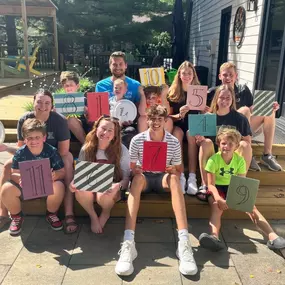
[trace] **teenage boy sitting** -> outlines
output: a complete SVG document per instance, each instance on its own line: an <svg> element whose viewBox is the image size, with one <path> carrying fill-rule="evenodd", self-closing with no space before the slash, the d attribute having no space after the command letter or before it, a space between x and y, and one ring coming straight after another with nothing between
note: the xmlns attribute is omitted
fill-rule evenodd
<svg viewBox="0 0 285 285"><path fill-rule="evenodd" d="M257 134L261 131L263 131L264 137L264 152L261 158L261 163L267 166L270 170L275 171L281 171L282 169L281 165L277 162L275 158L272 154L272 148L273 140L275 132L275 116L276 112L279 108L278 102L274 102L272 107L273 111L272 116L252 116L251 114L253 110L253 97L251 92L246 85L237 84L237 80L238 76L237 69L235 64L231 62L227 62L222 64L220 68L219 78L223 85L229 85L234 89L236 96L236 102L238 111L247 117L249 121L253 134ZM260 167L256 161L253 156L249 170L260 171ZM211 101L213 98L217 87L212 87L214 88L209 89L208 100L208 106L210 106Z"/></svg>
<svg viewBox="0 0 285 285"><path fill-rule="evenodd" d="M84 144L86 135L91 130L93 125L89 123L86 115L87 113L87 105L85 108L85 113L82 115L78 117L72 117L72 116L67 118L68 124L69 129L81 144ZM80 85L79 84L79 77L77 73L72 71L65 71L61 73L60 78L60 82L66 93L74 93L79 92ZM87 103L86 101L85 104Z"/></svg>
<svg viewBox="0 0 285 285"><path fill-rule="evenodd" d="M46 220L53 230L61 230L63 226L57 215L57 212L63 200L65 192L65 187L63 182L64 176L64 164L61 157L55 148L45 142L46 136L46 128L44 123L36 119L27 119L22 126L22 134L24 139L25 145L19 148L14 155L12 165L12 173L11 180L2 185L1 192L1 200L10 213L12 219L9 230L11 235L16 235L20 233L24 219L21 207L22 188L21 187L21 178L19 168L19 162L49 158L52 174L54 194L47 197L47 205Z"/></svg>
<svg viewBox="0 0 285 285"><path fill-rule="evenodd" d="M133 178L127 204L126 219L124 238L120 252L120 257L115 268L115 272L119 275L127 276L132 274L134 270L133 261L137 256L134 239L135 233L136 221L140 203L140 198L142 193L155 191L160 192L171 192L172 205L176 219L178 230L178 234L179 240L178 244L177 255L180 260L180 264L179 269L182 274L189 275L195 275L198 270L194 258L189 238L188 227L184 198L182 192L179 179L182 167L181 150L179 141L164 129L167 117L167 111L165 107L159 105L155 105L147 110L148 130L137 135L132 139L130 147L131 170ZM143 148L144 141L167 142L167 159L165 172L146 172L142 171Z"/></svg>
<svg viewBox="0 0 285 285"><path fill-rule="evenodd" d="M210 234L204 233L199 236L200 246L213 251L218 251L225 248L219 238L219 233L221 226L221 218L224 211L228 209L226 202L226 198L229 184L231 179L231 175L246 176L246 164L244 158L235 152L237 149L241 140L241 135L237 130L221 127L217 135L216 142L219 147L219 151L208 160L205 170L207 171L208 183L208 199L211 209L211 215L209 223L210 229ZM266 220L254 205L252 213L247 213L251 219L262 231L268 239L267 245L269 249L274 250L285 248L285 240L277 235Z"/></svg>

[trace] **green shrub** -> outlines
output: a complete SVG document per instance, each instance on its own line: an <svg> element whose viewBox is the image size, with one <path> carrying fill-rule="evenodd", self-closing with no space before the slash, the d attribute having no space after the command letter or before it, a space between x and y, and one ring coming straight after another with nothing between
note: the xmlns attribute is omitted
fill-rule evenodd
<svg viewBox="0 0 285 285"><path fill-rule="evenodd" d="M33 102L32 101L30 102L26 102L23 107L23 108L26 112L30 112L34 110Z"/></svg>

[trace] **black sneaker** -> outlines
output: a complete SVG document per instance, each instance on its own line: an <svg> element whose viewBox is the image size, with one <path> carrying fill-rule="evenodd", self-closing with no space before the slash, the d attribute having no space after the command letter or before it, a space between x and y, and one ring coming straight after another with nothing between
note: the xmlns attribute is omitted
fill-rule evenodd
<svg viewBox="0 0 285 285"><path fill-rule="evenodd" d="M285 248L285 239L281 237L279 237L277 238L272 241L269 240L267 243L268 248L272 250L279 250Z"/></svg>

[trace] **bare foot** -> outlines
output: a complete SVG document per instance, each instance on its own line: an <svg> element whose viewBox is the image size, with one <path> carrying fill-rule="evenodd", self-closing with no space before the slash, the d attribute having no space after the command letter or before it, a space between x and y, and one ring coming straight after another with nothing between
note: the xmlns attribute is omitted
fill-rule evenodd
<svg viewBox="0 0 285 285"><path fill-rule="evenodd" d="M110 212L106 212L102 211L101 215L99 217L99 222L102 228L103 229L110 216Z"/></svg>
<svg viewBox="0 0 285 285"><path fill-rule="evenodd" d="M96 234L102 233L102 228L98 218L96 219L91 219L91 231L94 233L98 233Z"/></svg>

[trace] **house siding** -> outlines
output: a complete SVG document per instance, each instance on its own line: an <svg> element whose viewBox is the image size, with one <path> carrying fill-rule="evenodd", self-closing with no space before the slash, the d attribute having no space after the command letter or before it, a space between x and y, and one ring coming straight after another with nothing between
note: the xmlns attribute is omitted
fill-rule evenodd
<svg viewBox="0 0 285 285"><path fill-rule="evenodd" d="M211 62L211 58L207 49L206 46L212 39L216 40L216 52L213 58L212 67L210 71L211 77L210 85L214 86L216 82L217 63L218 57L220 33L221 11L227 7L232 6L232 10L228 48L228 60L233 62L237 65L238 73L239 83L246 83L251 90L253 90L257 60L258 45L259 39L259 33L261 24L264 2L266 0L260 0L258 6L258 12L246 12L246 21L245 36L243 42L242 47L238 49L232 39L233 29L233 24L236 12L239 6L243 6L246 10L247 1L243 0L193 0L193 7L188 56L190 60L196 65L208 67L210 70Z"/></svg>

